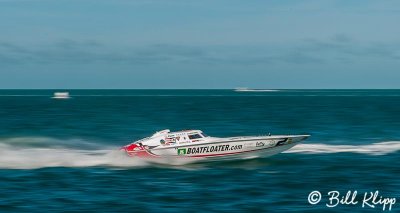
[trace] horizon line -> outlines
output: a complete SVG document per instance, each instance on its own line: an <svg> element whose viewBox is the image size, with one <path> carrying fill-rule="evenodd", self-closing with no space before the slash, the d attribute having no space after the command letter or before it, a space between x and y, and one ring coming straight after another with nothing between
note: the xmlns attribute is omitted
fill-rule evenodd
<svg viewBox="0 0 400 213"><path fill-rule="evenodd" d="M238 88L236 88L0 88L0 90L234 90ZM248 88L246 89L265 90L400 90L400 88Z"/></svg>

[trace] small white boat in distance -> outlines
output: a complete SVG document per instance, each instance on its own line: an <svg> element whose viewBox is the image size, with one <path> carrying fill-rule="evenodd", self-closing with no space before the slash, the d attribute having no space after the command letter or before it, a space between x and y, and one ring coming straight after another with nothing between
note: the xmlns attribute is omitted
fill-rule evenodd
<svg viewBox="0 0 400 213"><path fill-rule="evenodd" d="M155 133L151 136L134 142L123 147L120 149L126 152L128 156L132 157L149 159L158 163L174 164L189 163L196 161L207 160L224 160L245 159L261 157L267 157L284 151L294 146L307 138L311 135L290 135L246 136L221 138L208 136L200 130L186 130L175 132L171 132L167 129Z"/></svg>
<svg viewBox="0 0 400 213"><path fill-rule="evenodd" d="M237 87L239 88L235 88L234 91L239 92L275 92L280 90L270 89L252 89L244 87Z"/></svg>
<svg viewBox="0 0 400 213"><path fill-rule="evenodd" d="M70 98L69 93L70 92L55 92L53 97L51 98L58 99L68 99Z"/></svg>

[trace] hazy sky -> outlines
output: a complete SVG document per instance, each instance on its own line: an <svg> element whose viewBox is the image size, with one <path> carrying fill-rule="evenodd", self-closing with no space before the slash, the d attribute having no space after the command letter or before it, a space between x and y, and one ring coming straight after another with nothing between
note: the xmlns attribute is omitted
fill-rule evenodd
<svg viewBox="0 0 400 213"><path fill-rule="evenodd" d="M228 0L0 0L0 88L224 88L243 87L266 88L400 88L400 1L341 0L337 1L312 0L308 1Z"/></svg>

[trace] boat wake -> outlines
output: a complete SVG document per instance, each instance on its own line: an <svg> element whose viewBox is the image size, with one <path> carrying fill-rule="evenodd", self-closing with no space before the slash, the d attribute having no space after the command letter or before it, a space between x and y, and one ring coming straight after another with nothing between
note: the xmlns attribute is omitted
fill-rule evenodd
<svg viewBox="0 0 400 213"><path fill-rule="evenodd" d="M90 151L65 149L46 149L42 148L20 149L12 149L9 147L0 146L0 168L5 169L33 169L49 167L97 167L95 166L104 167L139 167L148 165L145 161L138 159L133 159L126 157L126 155L118 150L117 151L103 150Z"/></svg>
<svg viewBox="0 0 400 213"><path fill-rule="evenodd" d="M393 153L400 151L400 141L389 141L385 142L382 142L370 144L362 145L340 145L318 144L300 144L296 146L291 149L284 152L285 153L290 153L313 154L318 154L341 153L356 153L360 154L379 155L383 155Z"/></svg>
<svg viewBox="0 0 400 213"><path fill-rule="evenodd" d="M123 167L127 168L132 167L142 167L148 165L148 163L140 159L135 159L127 157L125 153L119 150L119 147L111 146L107 146L103 144L93 143L77 139L65 140L61 140L52 138L40 137L20 137L16 138L0 139L0 169L33 169L49 167Z"/></svg>
<svg viewBox="0 0 400 213"><path fill-rule="evenodd" d="M273 89L257 89L241 88L237 88L233 90L236 92L277 92L281 90Z"/></svg>
<svg viewBox="0 0 400 213"><path fill-rule="evenodd" d="M119 147L76 139L63 140L44 137L18 137L16 138L6 138L0 139L0 169L34 169L50 167L72 167L70 168L91 167L124 168L128 169L152 166L155 164L142 159L127 157L124 152L119 151ZM383 155L393 153L400 151L400 141L391 141L387 142L382 142L364 145L333 145L318 143L320 144L300 144L283 153L310 154L352 153L372 155Z"/></svg>

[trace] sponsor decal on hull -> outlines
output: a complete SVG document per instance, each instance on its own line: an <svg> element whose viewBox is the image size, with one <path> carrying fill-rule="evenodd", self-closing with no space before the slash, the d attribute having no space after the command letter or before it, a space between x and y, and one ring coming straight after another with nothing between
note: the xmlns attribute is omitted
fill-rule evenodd
<svg viewBox="0 0 400 213"><path fill-rule="evenodd" d="M277 141L279 142L275 145L278 146L285 145L293 143L292 142L292 138L286 138L280 141Z"/></svg>
<svg viewBox="0 0 400 213"><path fill-rule="evenodd" d="M186 153L186 148L182 148L178 149L178 155L185 155Z"/></svg>
<svg viewBox="0 0 400 213"><path fill-rule="evenodd" d="M256 147L261 147L265 146L265 143L263 142L256 142Z"/></svg>
<svg viewBox="0 0 400 213"><path fill-rule="evenodd" d="M177 154L180 155L200 154L204 153L219 152L229 151L240 150L244 147L243 146L242 144L238 145L234 145L232 146L228 144L222 144L224 145L205 146L195 147L185 148L181 148L177 149Z"/></svg>

